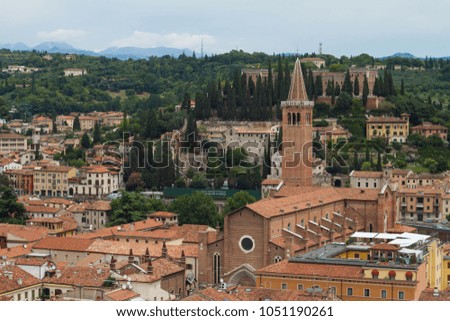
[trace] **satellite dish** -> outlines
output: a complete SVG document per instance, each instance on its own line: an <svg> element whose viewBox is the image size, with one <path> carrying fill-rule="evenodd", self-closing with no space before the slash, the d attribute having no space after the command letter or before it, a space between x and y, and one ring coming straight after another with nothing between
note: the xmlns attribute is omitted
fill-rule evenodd
<svg viewBox="0 0 450 321"><path fill-rule="evenodd" d="M126 289L126 285L124 283L122 286L123 291L124 290Z"/></svg>
<svg viewBox="0 0 450 321"><path fill-rule="evenodd" d="M128 277L127 280L128 284L131 280L131 279L132 278Z"/></svg>
<svg viewBox="0 0 450 321"><path fill-rule="evenodd" d="M224 281L222 277L220 280L220 283L223 283Z"/></svg>
<svg viewBox="0 0 450 321"><path fill-rule="evenodd" d="M126 279L128 278L127 275L123 275L123 278Z"/></svg>
<svg viewBox="0 0 450 321"><path fill-rule="evenodd" d="M134 287L130 284L129 287L130 290Z"/></svg>

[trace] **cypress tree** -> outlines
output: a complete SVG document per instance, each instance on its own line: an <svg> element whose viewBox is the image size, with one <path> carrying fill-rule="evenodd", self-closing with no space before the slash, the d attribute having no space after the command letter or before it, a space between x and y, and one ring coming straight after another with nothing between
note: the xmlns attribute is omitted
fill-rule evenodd
<svg viewBox="0 0 450 321"><path fill-rule="evenodd" d="M354 85L353 92L355 96L359 96L360 91L359 84L359 80L357 75L354 82Z"/></svg>
<svg viewBox="0 0 450 321"><path fill-rule="evenodd" d="M78 115L77 115L74 120L73 125L73 129L74 131L78 131L82 129L81 128L79 117Z"/></svg>
<svg viewBox="0 0 450 321"><path fill-rule="evenodd" d="M84 148L90 148L91 143L90 140L90 139L87 133L84 133L81 140L80 145Z"/></svg>
<svg viewBox="0 0 450 321"><path fill-rule="evenodd" d="M382 170L381 157L381 155L379 151L378 154L376 169L377 171L381 171Z"/></svg>
<svg viewBox="0 0 450 321"><path fill-rule="evenodd" d="M376 96L380 96L379 87L379 81L378 77L376 78L375 79L373 91L373 94Z"/></svg>
<svg viewBox="0 0 450 321"><path fill-rule="evenodd" d="M363 86L363 90L362 95L363 105L366 107L368 101L369 89L368 81L366 76L364 76Z"/></svg>
<svg viewBox="0 0 450 321"><path fill-rule="evenodd" d="M315 91L315 99L323 95L323 89L322 78L320 75L316 77L316 80L314 85Z"/></svg>
<svg viewBox="0 0 450 321"><path fill-rule="evenodd" d="M277 102L281 101L283 99L284 87L284 80L282 66L281 57L279 54L278 58L277 71L277 75L275 87L276 90L275 95Z"/></svg>
<svg viewBox="0 0 450 321"><path fill-rule="evenodd" d="M101 140L101 136L99 123L97 121L94 126L93 135L93 144L99 143Z"/></svg>
<svg viewBox="0 0 450 321"><path fill-rule="evenodd" d="M314 100L315 91L313 73L312 75L312 70L309 70L307 80L307 89L306 87L307 93L309 100Z"/></svg>
<svg viewBox="0 0 450 321"><path fill-rule="evenodd" d="M282 100L286 100L287 99L290 87L291 77L288 61L286 59L285 64L284 79L285 77L284 84L284 95L282 99Z"/></svg>
<svg viewBox="0 0 450 321"><path fill-rule="evenodd" d="M183 97L182 103L181 105L181 109L186 110L190 110L190 95L186 92Z"/></svg>
<svg viewBox="0 0 450 321"><path fill-rule="evenodd" d="M402 96L405 95L404 82L402 79L401 84L401 88L400 93Z"/></svg>
<svg viewBox="0 0 450 321"><path fill-rule="evenodd" d="M358 166L358 157L356 149L354 152L353 159L353 169L356 170L357 170Z"/></svg>
<svg viewBox="0 0 450 321"><path fill-rule="evenodd" d="M341 91L341 89L338 83L336 81L335 91L334 89L334 94L335 96L339 96Z"/></svg>
<svg viewBox="0 0 450 321"><path fill-rule="evenodd" d="M347 93L351 96L353 95L353 88L349 71L348 69L347 72L346 72L343 85L342 90L343 91Z"/></svg>

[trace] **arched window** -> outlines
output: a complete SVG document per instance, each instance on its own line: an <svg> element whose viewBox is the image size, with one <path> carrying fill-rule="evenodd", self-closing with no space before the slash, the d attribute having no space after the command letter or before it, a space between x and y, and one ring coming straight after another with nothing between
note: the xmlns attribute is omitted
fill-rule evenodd
<svg viewBox="0 0 450 321"><path fill-rule="evenodd" d="M301 120L300 113L297 113L297 125L300 125Z"/></svg>
<svg viewBox="0 0 450 321"><path fill-rule="evenodd" d="M296 125L296 115L294 112L292 115L292 125Z"/></svg>
<svg viewBox="0 0 450 321"><path fill-rule="evenodd" d="M325 216L326 219L329 219L329 213L327 212Z"/></svg>
<svg viewBox="0 0 450 321"><path fill-rule="evenodd" d="M281 256L275 256L274 259L274 263L278 263L278 262L282 261L282 260Z"/></svg>
<svg viewBox="0 0 450 321"><path fill-rule="evenodd" d="M288 125L291 125L291 114L290 113L286 114L288 115Z"/></svg>
<svg viewBox="0 0 450 321"><path fill-rule="evenodd" d="M290 232L291 228L291 223L288 223L287 227L287 231L288 229Z"/></svg>

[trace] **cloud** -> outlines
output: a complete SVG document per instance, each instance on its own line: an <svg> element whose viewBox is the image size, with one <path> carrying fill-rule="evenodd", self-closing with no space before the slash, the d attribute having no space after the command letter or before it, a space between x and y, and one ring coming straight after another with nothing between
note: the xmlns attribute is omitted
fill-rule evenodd
<svg viewBox="0 0 450 321"><path fill-rule="evenodd" d="M206 34L174 33L162 34L138 31L134 31L129 37L118 39L111 43L112 46L121 47L131 46L143 48L149 48L161 46L177 48L184 48L191 49L200 48L202 40L205 45L210 45L215 43L216 41L214 37Z"/></svg>
<svg viewBox="0 0 450 321"><path fill-rule="evenodd" d="M82 38L86 35L86 32L82 30L76 29L58 29L49 32L43 31L37 33L37 37L42 40L49 41L63 41L76 40Z"/></svg>

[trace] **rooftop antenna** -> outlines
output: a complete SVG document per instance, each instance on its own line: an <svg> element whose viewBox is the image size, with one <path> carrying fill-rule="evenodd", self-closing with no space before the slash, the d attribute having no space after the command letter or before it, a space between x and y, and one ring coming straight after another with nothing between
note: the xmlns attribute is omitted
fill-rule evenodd
<svg viewBox="0 0 450 321"><path fill-rule="evenodd" d="M322 48L323 44L321 41L319 44L319 54L322 55Z"/></svg>
<svg viewBox="0 0 450 321"><path fill-rule="evenodd" d="M203 59L204 58L203 43L203 37L201 40L201 58Z"/></svg>

